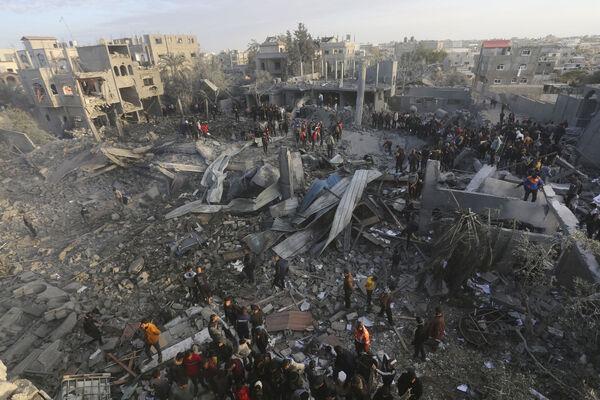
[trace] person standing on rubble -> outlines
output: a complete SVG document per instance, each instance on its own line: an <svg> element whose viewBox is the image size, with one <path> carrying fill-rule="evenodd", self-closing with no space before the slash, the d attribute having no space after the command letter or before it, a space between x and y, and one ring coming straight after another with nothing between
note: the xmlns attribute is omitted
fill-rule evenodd
<svg viewBox="0 0 600 400"><path fill-rule="evenodd" d="M433 348L434 352L439 346L442 342L445 336L445 320L442 311L441 307L437 306L435 309L435 314L433 318L428 322L427 329L428 337L432 338L436 342Z"/></svg>
<svg viewBox="0 0 600 400"><path fill-rule="evenodd" d="M370 334L367 329L364 325L362 321L359 321L356 327L354 332L355 348L357 354L365 353L369 353L370 349L371 342L370 338Z"/></svg>
<svg viewBox="0 0 600 400"><path fill-rule="evenodd" d="M262 143L264 154L267 155L268 153L268 147L270 140L270 134L268 126L264 131L262 137Z"/></svg>
<svg viewBox="0 0 600 400"><path fill-rule="evenodd" d="M236 124L240 122L239 111L239 110L236 104L235 106L234 104L233 108L233 112Z"/></svg>
<svg viewBox="0 0 600 400"><path fill-rule="evenodd" d="M525 194L523 200L527 201L530 195L532 196L531 202L536 202L537 198L537 194L539 189L543 189L544 182L539 176L537 172L534 172L517 185L516 187L524 186Z"/></svg>
<svg viewBox="0 0 600 400"><path fill-rule="evenodd" d="M223 302L223 307L225 315L227 321L231 326L235 326L237 318L238 311L238 307L234 300L232 296L226 296Z"/></svg>
<svg viewBox="0 0 600 400"><path fill-rule="evenodd" d="M194 272L192 267L189 267L187 271L183 275L183 282L188 292L189 297L192 304L198 304L198 292L196 287L195 280L196 273Z"/></svg>
<svg viewBox="0 0 600 400"><path fill-rule="evenodd" d="M425 327L423 319L419 317L416 317L417 326L414 331L414 335L412 343L414 347L414 351L413 358L418 358L420 357L422 361L425 361L426 357L424 346L425 342L427 341L428 335L427 331Z"/></svg>
<svg viewBox="0 0 600 400"><path fill-rule="evenodd" d="M328 158L331 159L333 158L334 151L335 145L335 140L332 134L329 134L327 137L326 142Z"/></svg>
<svg viewBox="0 0 600 400"><path fill-rule="evenodd" d="M158 355L158 364L162 363L162 354L159 342L161 332L156 325L152 323L149 319L143 319L140 324L140 328L144 334L144 340L145 344L144 349L149 359L153 358L152 357L151 348L155 349Z"/></svg>
<svg viewBox="0 0 600 400"><path fill-rule="evenodd" d="M272 286L274 287L278 287L283 290L285 287L285 279L289 271L289 263L287 260L283 259L278 255L274 255L274 265L275 273L274 280Z"/></svg>
<svg viewBox="0 0 600 400"><path fill-rule="evenodd" d="M394 326L392 311L392 304L393 300L391 292L387 288L380 296L379 300L380 304L380 311L378 315L379 317L383 317L385 312L385 314L389 323L393 328L393 324Z"/></svg>
<svg viewBox="0 0 600 400"><path fill-rule="evenodd" d="M248 313L247 306L242 306L240 312L237 317L235 327L237 335L239 339L250 339L250 316Z"/></svg>
<svg viewBox="0 0 600 400"><path fill-rule="evenodd" d="M416 149L412 149L410 153L408 158L410 170L411 174L416 172L419 165L420 159L420 155L417 151Z"/></svg>
<svg viewBox="0 0 600 400"><path fill-rule="evenodd" d="M372 275L367 278L365 283L366 297L366 301L367 311L371 311L372 301L372 296L377 284L377 277L376 277Z"/></svg>
<svg viewBox="0 0 600 400"><path fill-rule="evenodd" d="M255 279L254 274L256 266L256 256L250 251L244 255L243 262L244 266L242 271L250 284L255 284Z"/></svg>
<svg viewBox="0 0 600 400"><path fill-rule="evenodd" d="M400 146L398 145L396 149L395 156L395 172L398 173L402 171L403 171L403 167L405 156L404 149Z"/></svg>
<svg viewBox="0 0 600 400"><path fill-rule="evenodd" d="M194 277L194 281L196 300L197 304L201 300L205 303L210 305L212 302L212 291L209 284L207 279L206 274L201 266L197 266L196 273Z"/></svg>
<svg viewBox="0 0 600 400"><path fill-rule="evenodd" d="M344 274L343 286L344 292L345 309L350 309L351 307L351 297L354 290L355 282L354 284L354 279L351 272L345 269Z"/></svg>

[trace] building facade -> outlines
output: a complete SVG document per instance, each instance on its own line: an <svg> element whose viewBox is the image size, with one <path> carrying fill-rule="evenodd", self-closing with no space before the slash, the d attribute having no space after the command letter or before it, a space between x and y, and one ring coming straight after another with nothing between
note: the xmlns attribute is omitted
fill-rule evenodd
<svg viewBox="0 0 600 400"><path fill-rule="evenodd" d="M133 60L127 44L102 44L90 46L70 47L59 44L55 38L22 37L25 50L17 52L19 63L19 73L24 89L36 107L37 116L50 132L60 135L69 130L82 128L94 131L101 126L120 126L122 121L137 122L149 114L161 114L160 97L164 91L158 69L142 67Z"/></svg>
<svg viewBox="0 0 600 400"><path fill-rule="evenodd" d="M482 42L481 49L479 55L476 59L474 71L475 79L475 83L481 83L485 85L518 85L533 84L542 48L539 46L531 46L527 45L515 46L508 40L487 40Z"/></svg>
<svg viewBox="0 0 600 400"><path fill-rule="evenodd" d="M254 60L256 65L256 71L267 71L271 76L285 80L287 76L287 53L285 43L274 35L266 38L264 42L260 44L259 48Z"/></svg>
<svg viewBox="0 0 600 400"><path fill-rule="evenodd" d="M0 49L0 84L16 85L19 83L18 72L18 67L16 57L16 51L13 49Z"/></svg>
<svg viewBox="0 0 600 400"><path fill-rule="evenodd" d="M340 40L336 37L326 37L321 39L320 46L324 68L324 72L327 77L331 79L340 79L342 76L345 77L353 76L356 69L356 62L360 55L365 53L365 50L360 54L360 46L355 42L350 40L350 36L348 34L344 40Z"/></svg>

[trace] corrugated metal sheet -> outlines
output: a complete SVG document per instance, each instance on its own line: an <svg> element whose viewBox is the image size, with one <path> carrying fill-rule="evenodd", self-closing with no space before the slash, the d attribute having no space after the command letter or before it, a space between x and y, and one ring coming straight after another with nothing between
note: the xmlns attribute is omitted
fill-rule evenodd
<svg viewBox="0 0 600 400"><path fill-rule="evenodd" d="M327 227L313 227L297 232L278 244L273 249L274 252L284 259L288 259L296 255L301 254L309 250L313 244L320 240L327 232Z"/></svg>
<svg viewBox="0 0 600 400"><path fill-rule="evenodd" d="M381 176L381 172L373 170L358 170L355 173L336 210L333 222L327 239L323 247L320 251L322 252L333 240L348 224L351 220L354 209L361 198L365 188L369 182Z"/></svg>
<svg viewBox="0 0 600 400"><path fill-rule="evenodd" d="M343 178L328 191L324 193L315 200L305 211L298 213L292 222L297 225L301 225L312 215L326 208L338 203L350 183L351 179L348 177Z"/></svg>

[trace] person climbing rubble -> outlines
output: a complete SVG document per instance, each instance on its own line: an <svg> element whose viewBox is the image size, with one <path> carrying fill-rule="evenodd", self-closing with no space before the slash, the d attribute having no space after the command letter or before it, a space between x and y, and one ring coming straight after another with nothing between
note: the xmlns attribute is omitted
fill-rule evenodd
<svg viewBox="0 0 600 400"><path fill-rule="evenodd" d="M416 317L416 323L417 325L414 331L412 345L413 343L414 349L413 358L419 358L423 361L425 361L426 357L424 346L428 338L428 333L423 320L421 317Z"/></svg>
<svg viewBox="0 0 600 400"><path fill-rule="evenodd" d="M140 324L140 328L144 335L144 342L145 344L144 349L149 360L152 358L151 348L154 348L158 355L158 362L162 364L162 355L161 348L159 343L161 331L157 327L157 326L148 319L143 319Z"/></svg>
<svg viewBox="0 0 600 400"><path fill-rule="evenodd" d="M276 254L273 259L274 274L274 278L272 286L283 290L285 287L285 280L289 271L289 262Z"/></svg>
<svg viewBox="0 0 600 400"><path fill-rule="evenodd" d="M392 310L393 299L391 291L387 289L381 293L379 299L380 307L380 311L378 315L380 317L386 316L389 324L393 327L394 325Z"/></svg>
<svg viewBox="0 0 600 400"><path fill-rule="evenodd" d="M442 346L445 335L445 319L441 307L435 307L435 314L433 318L428 322L427 327L427 332L429 338L433 339L433 351L437 350L438 348Z"/></svg>

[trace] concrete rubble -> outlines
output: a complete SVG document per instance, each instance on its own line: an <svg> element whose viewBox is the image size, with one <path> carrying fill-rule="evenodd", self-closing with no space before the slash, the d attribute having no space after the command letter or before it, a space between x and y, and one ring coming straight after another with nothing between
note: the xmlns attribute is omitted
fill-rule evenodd
<svg viewBox="0 0 600 400"><path fill-rule="evenodd" d="M352 343L352 330L359 319L373 330L373 347L396 358L402 368L413 364L409 350L398 344L411 342L415 316L427 317L442 303L448 324L446 350L430 354L430 362L414 364L428 391L439 398L457 398L456 386L482 389L487 383L487 369L521 383L523 370L536 393L561 395L561 387L533 364L530 353L555 369L574 370L589 382L600 375L600 357L572 333L562 314L569 295L561 286L533 288L525 301L512 270L516 255L515 242L524 238L538 244L565 237L576 238L577 218L561 204L562 198L550 189L539 203L523 203L509 175L486 163L476 172L441 172L438 161L430 160L425 167L421 199L406 200L411 174L395 172L393 155L383 152L383 135L408 150L422 147L426 139L362 128L345 130L333 162L326 161L324 147L311 152L297 147L292 136L277 138L266 155L251 141L237 141L236 134L252 128L250 120L235 124L229 116L219 116L208 140L191 141L176 135L174 119L132 126L123 141L99 145L86 138L52 142L29 152L30 165L15 159L2 163L0 197L0 358L7 364L9 378L25 377L51 393L59 392L65 375L96 374L92 379L110 379L119 395L131 399L141 392L140 378L159 364L156 356L146 364L137 327L141 318L150 315L160 328L164 361L195 344L201 348L210 341L207 327L211 313L223 315L222 300L231 295L242 305L260 304L266 316L274 352L302 363L317 359L322 370L333 362L327 346ZM491 267L474 270L454 292L455 296L440 296L452 289L440 282L441 244L436 241L456 223L453 211L489 222ZM365 311L364 280L374 274L393 291L395 330L379 315L379 305ZM192 305L181 280L186 268L204 266L213 293L212 304ZM10 392L14 399L48 397L21 378L7 381L0 362L0 397ZM98 347L82 331L81 317L96 307L99 313L105 345ZM290 278L285 290L273 291L271 257L274 253L290 261ZM344 270L351 269L361 290L355 291L352 309L344 309L341 285ZM241 271L245 254L257 254L256 284L249 284ZM406 247L407 203L419 217L420 231ZM576 247L564 252L555 267L559 270L590 252ZM31 219L39 234L32 239L22 221L23 213ZM531 324L534 334L522 341L514 328ZM531 229L505 227L510 219ZM116 189L128 198L127 204L114 198ZM559 274L564 283L575 272ZM560 375L572 385L578 382L571 377ZM584 270L590 266L581 261L576 269ZM149 131L157 132L154 136L138 134Z"/></svg>

